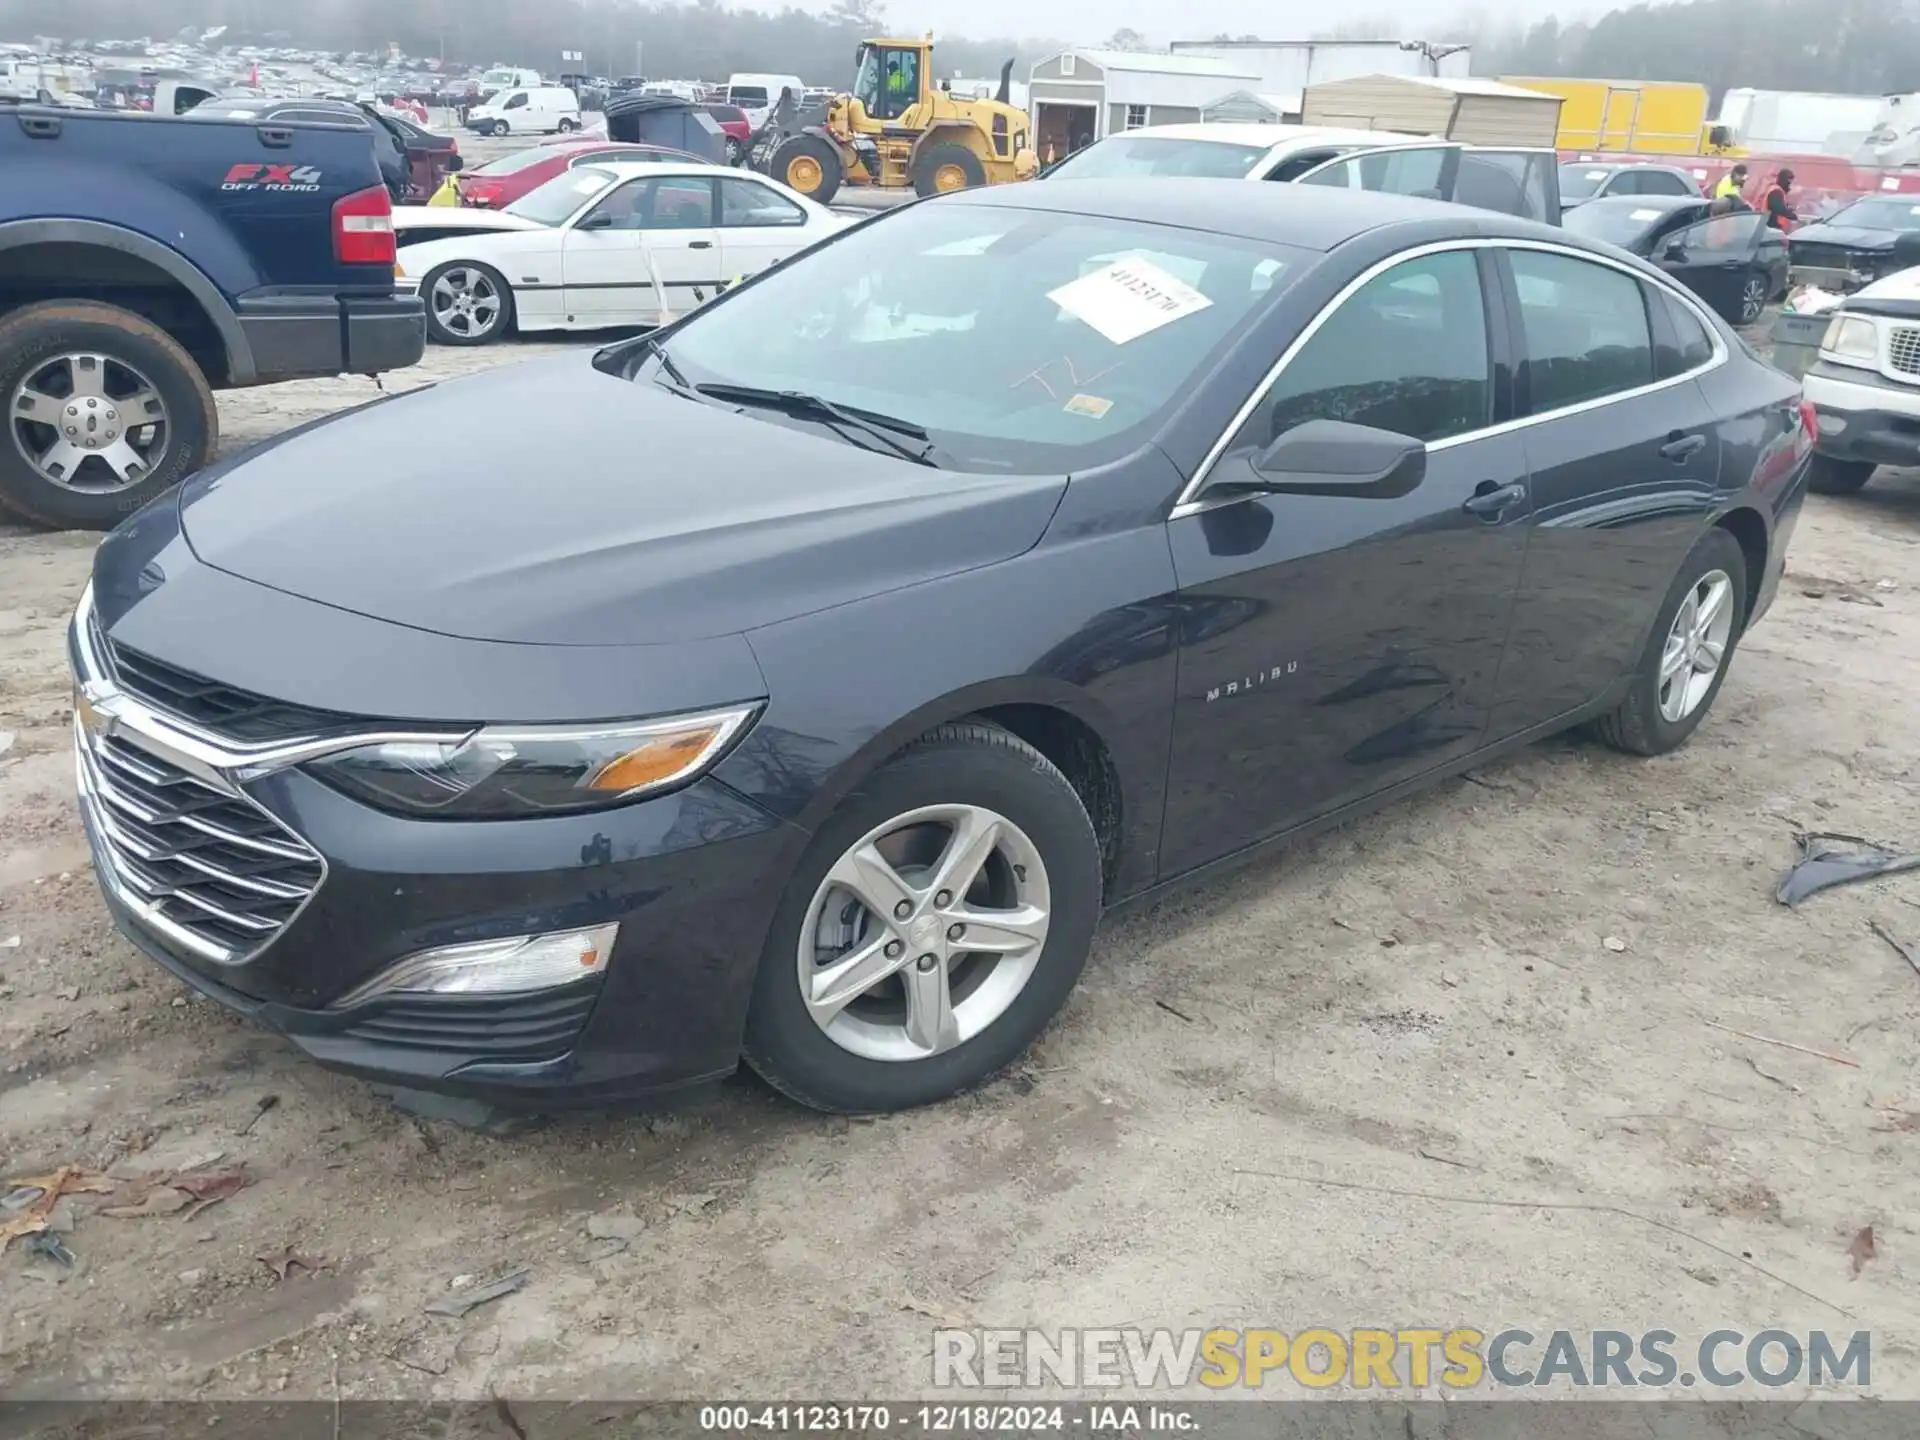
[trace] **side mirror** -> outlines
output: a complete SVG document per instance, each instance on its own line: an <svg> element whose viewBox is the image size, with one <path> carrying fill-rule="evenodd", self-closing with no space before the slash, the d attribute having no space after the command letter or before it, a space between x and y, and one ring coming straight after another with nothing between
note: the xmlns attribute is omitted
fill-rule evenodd
<svg viewBox="0 0 1920 1440"><path fill-rule="evenodd" d="M582 231L607 229L612 227L614 218L610 212L598 211L581 220L575 228Z"/></svg>
<svg viewBox="0 0 1920 1440"><path fill-rule="evenodd" d="M1684 241L1677 239L1670 239L1664 243L1662 250L1662 258L1672 261L1679 261L1686 258L1686 247Z"/></svg>
<svg viewBox="0 0 1920 1440"><path fill-rule="evenodd" d="M446 168L449 173L453 173L461 171L464 165L463 158L457 151L447 155Z"/></svg>
<svg viewBox="0 0 1920 1440"><path fill-rule="evenodd" d="M1233 488L1259 492L1363 498L1399 498L1412 492L1424 479L1427 456L1426 444L1412 437L1372 427L1317 418L1287 429L1250 462L1254 477L1251 482L1227 482Z"/></svg>

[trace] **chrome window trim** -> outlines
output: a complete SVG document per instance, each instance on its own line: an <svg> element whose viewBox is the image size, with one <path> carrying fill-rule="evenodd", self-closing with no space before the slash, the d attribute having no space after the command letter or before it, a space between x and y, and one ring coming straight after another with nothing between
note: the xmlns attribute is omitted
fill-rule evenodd
<svg viewBox="0 0 1920 1440"><path fill-rule="evenodd" d="M1725 364L1731 355L1716 322L1695 297L1664 277L1596 253L1548 241L1509 237L1469 237L1429 243L1396 253L1374 264L1350 281L1315 316L1287 348L1224 428L1176 499L1167 519L1174 520L1212 507L1200 498L1211 472L1233 438L1265 399L1289 364L1339 308L1372 279L1404 263L1440 253L1494 249L1539 251L1610 268L1674 296L1701 321L1714 350L1706 363L1652 383L1536 414L1517 418L1427 444L1430 454L1463 443L1489 438L1651 394L1695 379Z"/></svg>

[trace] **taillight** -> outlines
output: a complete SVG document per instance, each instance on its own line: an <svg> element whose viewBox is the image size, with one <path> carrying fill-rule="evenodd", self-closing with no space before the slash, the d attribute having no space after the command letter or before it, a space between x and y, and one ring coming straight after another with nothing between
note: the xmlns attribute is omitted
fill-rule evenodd
<svg viewBox="0 0 1920 1440"><path fill-rule="evenodd" d="M1798 406L1801 427L1804 437L1804 443L1809 446L1817 442L1819 430L1817 410L1811 401L1802 398Z"/></svg>
<svg viewBox="0 0 1920 1440"><path fill-rule="evenodd" d="M332 206L332 234L336 261L342 264L393 265L396 259L396 241L392 220L391 200L385 186L375 186L343 197Z"/></svg>

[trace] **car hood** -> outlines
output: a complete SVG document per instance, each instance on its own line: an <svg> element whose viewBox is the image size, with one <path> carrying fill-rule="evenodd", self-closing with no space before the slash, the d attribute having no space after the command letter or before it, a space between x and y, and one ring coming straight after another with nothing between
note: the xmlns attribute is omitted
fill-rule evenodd
<svg viewBox="0 0 1920 1440"><path fill-rule="evenodd" d="M180 491L181 525L195 555L207 564L283 592L391 622L461 638L555 645L659 645L733 633L1012 558L1038 542L1065 488L1064 476L972 476L925 467L777 421L685 399L650 383L623 381L578 355L500 368L373 404L292 432L194 477Z"/></svg>
<svg viewBox="0 0 1920 1440"><path fill-rule="evenodd" d="M1856 226L1821 223L1814 223L1796 228L1789 238L1789 245L1807 241L1866 251L1890 249L1898 232Z"/></svg>

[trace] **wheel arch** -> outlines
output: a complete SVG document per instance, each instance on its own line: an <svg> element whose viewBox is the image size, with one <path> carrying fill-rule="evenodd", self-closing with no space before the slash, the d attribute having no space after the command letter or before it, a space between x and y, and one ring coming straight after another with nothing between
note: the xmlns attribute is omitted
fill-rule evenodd
<svg viewBox="0 0 1920 1440"><path fill-rule="evenodd" d="M88 219L37 218L0 223L0 256L34 247L73 251L84 257L90 252L99 259L119 258L162 278L183 293L208 323L222 353L214 357L205 346L182 344L205 369L208 358L220 361L206 376L235 385L249 384L257 374L253 353L235 312L212 280L186 257L146 235L123 227Z"/></svg>
<svg viewBox="0 0 1920 1440"><path fill-rule="evenodd" d="M1770 529L1764 517L1755 507L1740 505L1727 511L1716 519L1715 528L1727 530L1740 546L1746 566L1742 619L1744 623L1751 618L1761 590L1771 543Z"/></svg>
<svg viewBox="0 0 1920 1440"><path fill-rule="evenodd" d="M928 149L935 145L955 142L963 144L986 168L995 162L995 157L989 144L978 125L958 118L934 121L916 140L909 159L909 174L915 169Z"/></svg>

